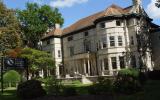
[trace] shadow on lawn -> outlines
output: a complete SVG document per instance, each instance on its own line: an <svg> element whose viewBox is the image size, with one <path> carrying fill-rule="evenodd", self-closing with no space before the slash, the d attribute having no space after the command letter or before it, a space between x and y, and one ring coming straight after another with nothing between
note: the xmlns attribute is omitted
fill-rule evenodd
<svg viewBox="0 0 160 100"><path fill-rule="evenodd" d="M0 90L0 100L19 100L16 96L16 89L14 88L10 89L12 88L8 89L5 89L3 95Z"/></svg>

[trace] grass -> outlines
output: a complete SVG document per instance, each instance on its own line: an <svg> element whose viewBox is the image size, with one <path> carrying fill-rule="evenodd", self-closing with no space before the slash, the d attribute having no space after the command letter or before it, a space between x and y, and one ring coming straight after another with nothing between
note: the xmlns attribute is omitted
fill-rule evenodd
<svg viewBox="0 0 160 100"><path fill-rule="evenodd" d="M141 92L131 95L123 95L115 96L115 100L159 100L160 98L160 81L148 81L146 85L144 86L144 90L145 91Z"/></svg>
<svg viewBox="0 0 160 100"><path fill-rule="evenodd" d="M3 95L0 90L0 100L19 100L16 96L16 88L9 88L5 89Z"/></svg>
<svg viewBox="0 0 160 100"><path fill-rule="evenodd" d="M145 84L144 88L145 86L144 91L131 95L124 95L120 94L120 95L115 94L113 98L113 100L159 100L160 96L160 81L148 81L146 85ZM16 88L8 88L4 90L4 95L3 93L2 95L0 91L0 100L19 100L16 96ZM76 84L72 84L74 85L67 85L70 86L74 87L77 91L79 95L88 94L88 91L87 90L90 85Z"/></svg>

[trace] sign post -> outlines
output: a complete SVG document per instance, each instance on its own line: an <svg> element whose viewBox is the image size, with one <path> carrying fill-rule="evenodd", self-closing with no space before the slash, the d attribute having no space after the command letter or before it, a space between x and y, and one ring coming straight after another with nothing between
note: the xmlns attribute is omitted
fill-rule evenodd
<svg viewBox="0 0 160 100"><path fill-rule="evenodd" d="M3 73L4 61L3 56L1 59L1 91L3 95Z"/></svg>
<svg viewBox="0 0 160 100"><path fill-rule="evenodd" d="M27 77L27 81L28 79L28 74L29 76L28 67L28 62L27 61L29 60L22 58L16 58L6 57L2 57L1 60L1 91L3 95L3 86L4 88L3 84L4 84L3 79L3 75L4 67L6 70L13 69L26 69Z"/></svg>

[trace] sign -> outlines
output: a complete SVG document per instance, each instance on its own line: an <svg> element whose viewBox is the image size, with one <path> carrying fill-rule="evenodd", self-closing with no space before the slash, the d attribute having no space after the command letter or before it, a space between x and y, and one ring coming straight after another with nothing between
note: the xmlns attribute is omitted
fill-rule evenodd
<svg viewBox="0 0 160 100"><path fill-rule="evenodd" d="M27 60L23 58L15 58L7 57L5 58L4 59L4 67L9 68L25 68L27 65Z"/></svg>
<svg viewBox="0 0 160 100"><path fill-rule="evenodd" d="M27 77L27 81L28 79L29 74L28 67L27 59L21 58L16 58L6 57L2 57L1 60L1 71L0 69L1 75L1 87L2 89L1 90L3 95L3 87L4 89L3 82L3 72L5 67L7 71L9 69L11 68L14 69L20 68L18 69L25 69L26 71Z"/></svg>

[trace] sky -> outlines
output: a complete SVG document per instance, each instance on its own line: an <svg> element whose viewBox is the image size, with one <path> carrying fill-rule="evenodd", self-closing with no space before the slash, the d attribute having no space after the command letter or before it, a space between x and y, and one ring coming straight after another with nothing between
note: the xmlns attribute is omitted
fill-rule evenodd
<svg viewBox="0 0 160 100"><path fill-rule="evenodd" d="M59 8L59 10L63 17L65 21L64 22L63 28L64 28L74 23L80 19L81 19L88 16L98 12L104 10L108 7L113 4L115 4L121 7L127 7L131 5L132 5L132 0L3 0L3 1L6 5L8 8L19 9L25 9L25 6L26 2L35 2L41 5L47 4L53 8L55 7ZM151 18L152 18L154 23L160 25L160 8L155 7L155 4L154 4L156 0L142 0L142 5L147 13L150 17Z"/></svg>

